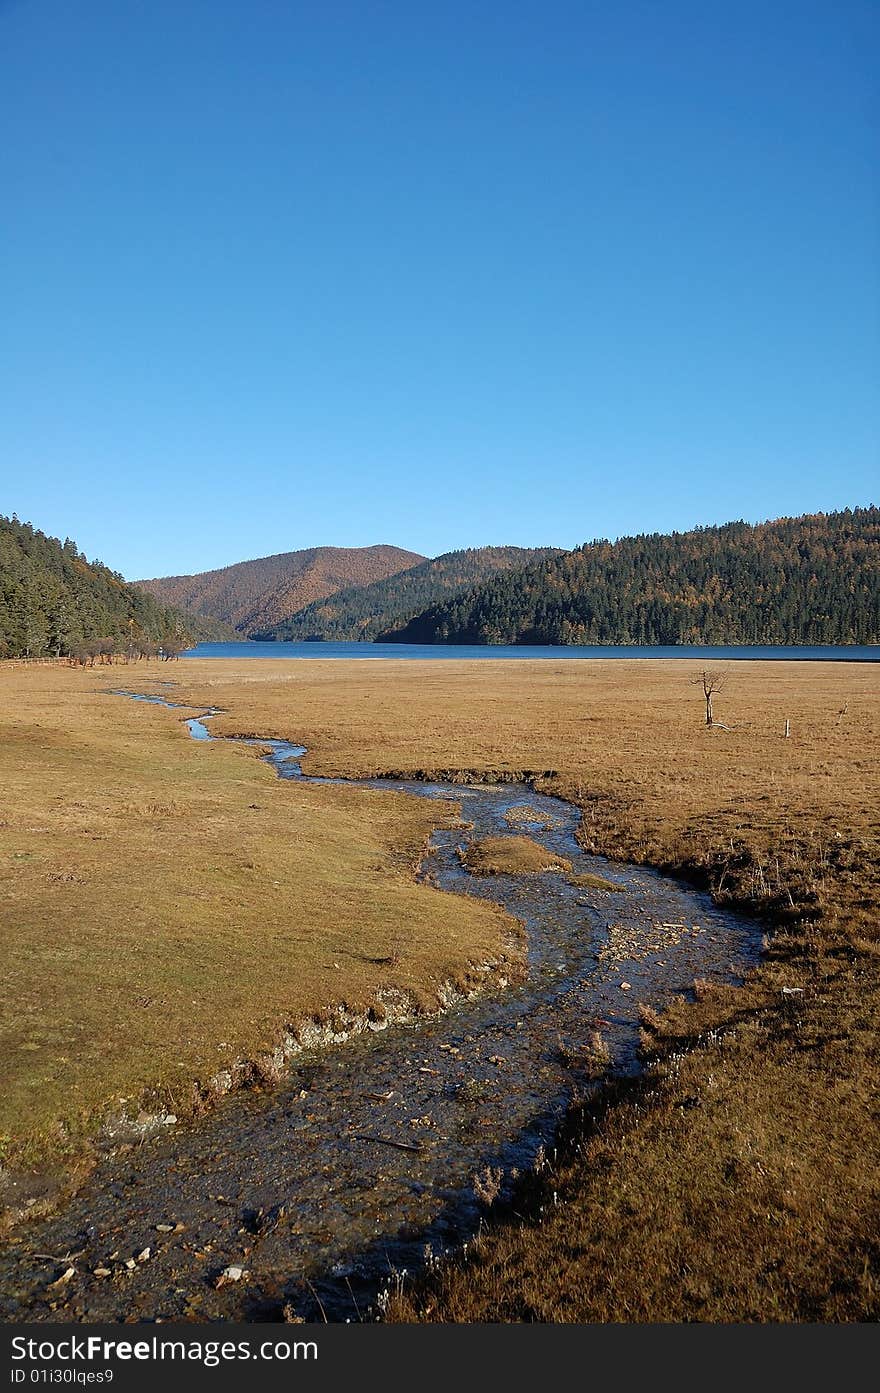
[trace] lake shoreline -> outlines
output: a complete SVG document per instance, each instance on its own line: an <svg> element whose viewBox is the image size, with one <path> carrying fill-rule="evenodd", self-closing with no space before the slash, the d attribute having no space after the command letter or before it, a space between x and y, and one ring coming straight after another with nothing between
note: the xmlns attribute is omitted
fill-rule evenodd
<svg viewBox="0 0 880 1393"><path fill-rule="evenodd" d="M242 639L237 642L199 643L181 655L184 660L217 659L279 659L385 661L472 661L476 662L521 661L693 660L710 662L830 662L863 663L880 662L880 645L613 645L473 645L314 641L291 642Z"/></svg>

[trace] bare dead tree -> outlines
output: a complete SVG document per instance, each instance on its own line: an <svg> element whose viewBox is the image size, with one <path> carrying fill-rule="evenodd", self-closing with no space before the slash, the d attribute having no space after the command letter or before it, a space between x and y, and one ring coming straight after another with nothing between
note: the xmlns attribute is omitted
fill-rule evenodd
<svg viewBox="0 0 880 1393"><path fill-rule="evenodd" d="M691 679L691 684L701 687L706 705L706 725L711 728L714 724L713 709L713 696L723 689L727 679L727 671L719 669L704 669Z"/></svg>

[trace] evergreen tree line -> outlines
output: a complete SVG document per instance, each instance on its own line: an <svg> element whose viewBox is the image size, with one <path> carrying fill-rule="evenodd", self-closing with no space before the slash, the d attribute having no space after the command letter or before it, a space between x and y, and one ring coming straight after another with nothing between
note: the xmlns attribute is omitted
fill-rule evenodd
<svg viewBox="0 0 880 1393"><path fill-rule="evenodd" d="M880 508L868 507L752 525L740 522L667 535L653 534L586 544L574 551L495 576L460 595L431 606L401 628L378 635L384 641L422 643L527 644L863 644L880 642Z"/></svg>
<svg viewBox="0 0 880 1393"><path fill-rule="evenodd" d="M312 602L273 628L251 634L256 639L303 641L311 639L373 641L385 630L398 627L439 599L468 589L488 576L512 567L518 568L540 557L558 554L556 549L529 549L513 547L485 547L460 550L448 553L368 585L349 586L325 599Z"/></svg>
<svg viewBox="0 0 880 1393"><path fill-rule="evenodd" d="M12 517L0 516L0 657L26 657L69 656L90 664L109 660L113 653L124 653L132 657L149 656L161 650L168 656L177 656L195 637L193 621L125 582L122 577L97 561L89 562L69 538L61 542Z"/></svg>

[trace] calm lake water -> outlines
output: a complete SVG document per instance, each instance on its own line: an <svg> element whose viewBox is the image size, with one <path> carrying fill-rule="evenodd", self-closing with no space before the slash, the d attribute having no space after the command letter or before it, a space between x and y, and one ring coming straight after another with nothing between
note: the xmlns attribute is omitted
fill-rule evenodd
<svg viewBox="0 0 880 1393"><path fill-rule="evenodd" d="M803 660L875 662L880 658L880 646L869 645L833 646L716 646L684 645L675 646L443 645L391 644L357 642L239 642L199 643L183 656L192 658L391 659L447 660L456 659L498 660L513 659L579 659L648 658L722 660Z"/></svg>

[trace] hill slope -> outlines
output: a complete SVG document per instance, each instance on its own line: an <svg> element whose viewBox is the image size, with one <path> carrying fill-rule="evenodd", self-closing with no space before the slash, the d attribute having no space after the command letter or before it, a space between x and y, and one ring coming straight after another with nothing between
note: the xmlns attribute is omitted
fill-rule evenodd
<svg viewBox="0 0 880 1393"><path fill-rule="evenodd" d="M587 544L575 551L496 577L459 596L433 606L384 638L398 642L615 644L860 643L880 641L880 509L869 507L751 525L741 522L668 535L655 534Z"/></svg>
<svg viewBox="0 0 880 1393"><path fill-rule="evenodd" d="M217 625L195 622L130 585L99 562L89 562L69 538L63 543L14 518L0 517L0 656L67 654L85 640L109 638L125 643L129 636L129 621L134 619L135 633L155 641L176 634L194 638L223 636Z"/></svg>
<svg viewBox="0 0 880 1393"><path fill-rule="evenodd" d="M372 641L382 632L399 627L427 606L469 588L490 575L512 568L519 568L542 557L560 554L556 548L485 547L450 552L367 586L349 587L328 598L308 605L273 629L252 636L261 638L299 641L314 638L340 641L349 640Z"/></svg>
<svg viewBox="0 0 880 1393"><path fill-rule="evenodd" d="M421 563L425 557L393 546L379 545L361 548L320 547L269 556L202 573L143 580L134 583L164 603L174 605L194 614L221 620L245 635L274 626L309 603L322 599L346 587L369 584Z"/></svg>

